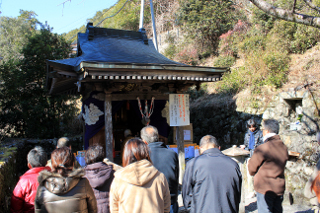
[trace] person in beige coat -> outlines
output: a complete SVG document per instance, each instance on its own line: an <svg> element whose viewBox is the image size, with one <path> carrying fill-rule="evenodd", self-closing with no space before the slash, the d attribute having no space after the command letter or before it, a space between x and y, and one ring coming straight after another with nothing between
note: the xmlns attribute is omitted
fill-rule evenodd
<svg viewBox="0 0 320 213"><path fill-rule="evenodd" d="M135 138L130 140L125 144L123 158L123 168L117 171L110 190L110 209L111 213L165 213L169 213L170 211L171 200L169 186L163 173L159 172L152 164L149 154L148 146L142 141L139 139Z"/></svg>

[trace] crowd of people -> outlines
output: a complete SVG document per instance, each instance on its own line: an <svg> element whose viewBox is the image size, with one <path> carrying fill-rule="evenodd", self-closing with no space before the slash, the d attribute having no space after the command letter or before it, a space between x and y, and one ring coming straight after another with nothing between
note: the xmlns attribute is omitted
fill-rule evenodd
<svg viewBox="0 0 320 213"><path fill-rule="evenodd" d="M56 149L51 153L51 159L47 161L47 153L40 147L36 147L30 151L27 157L29 170L21 177L14 190L11 201L11 212L39 212L60 213L65 212L114 213L118 212L125 213L177 213L179 208L178 202L179 186L179 162L177 153L167 147L164 143L159 141L158 129L150 125L143 128L140 133L141 138L130 137L123 146L122 157L122 168L105 159L105 152L102 146L97 145L89 147L85 154L86 167L82 168L77 163L68 138L62 138L58 140ZM181 189L184 205L191 213L222 212L238 213L241 197L242 175L238 164L220 151L220 145L217 139L211 135L206 135L199 141L200 151L200 156L192 159L187 163ZM282 204L285 187L284 169L289 156L287 148L278 135L279 129L279 123L275 120L263 120L260 129L254 120L250 119L247 123L248 130L242 148L250 151L250 159L248 163L248 171L254 178L254 188L257 198L258 212L282 212ZM316 185L320 185L320 177L315 176L310 182L309 191L317 191ZM320 134L318 138L320 143Z"/></svg>

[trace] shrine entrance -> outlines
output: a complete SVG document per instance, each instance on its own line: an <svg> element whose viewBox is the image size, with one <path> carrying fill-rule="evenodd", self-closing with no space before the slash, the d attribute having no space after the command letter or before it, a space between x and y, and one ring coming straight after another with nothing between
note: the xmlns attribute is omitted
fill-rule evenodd
<svg viewBox="0 0 320 213"><path fill-rule="evenodd" d="M142 116L139 107L138 101L130 100L132 101L124 101L112 102L112 106L119 108L114 110L113 117L113 135L115 142L115 150L119 152L121 141L125 140L124 139L124 132L126 129L130 129L132 133L132 136L136 137L140 137L140 130L145 126L142 122ZM167 139L170 129L169 125L167 124L167 120L162 115L162 110L164 109L167 102L166 100L155 100L153 104L153 112L151 116L150 124L156 127L159 131L160 137L164 139ZM142 104L142 108L144 108L144 100ZM150 101L148 101L148 106L150 106Z"/></svg>
<svg viewBox="0 0 320 213"><path fill-rule="evenodd" d="M88 23L86 33L78 33L77 57L68 59L47 61L47 88L50 95L57 95L62 93L75 94L81 94L83 101L82 113L86 122L85 135L85 149L89 144L89 140L93 139L98 133L104 134L104 145L106 152L106 157L113 162L113 148L119 149L119 145L124 129L131 129L133 135L139 134L141 128L150 121L140 113L143 112L145 100L151 105L151 101L154 97L154 110L149 124L157 127L161 136L167 139L170 129L166 119L162 115L162 111L169 98L169 94L184 94L187 89L194 85L200 88L200 83L219 81L228 68L192 66L173 61L160 54L155 48L152 41L148 39L143 30L137 32L93 27L92 23ZM182 178L185 165L183 129L178 126L176 136L179 153L180 174ZM137 97L141 100L141 108L138 104ZM113 137L117 142L113 144Z"/></svg>

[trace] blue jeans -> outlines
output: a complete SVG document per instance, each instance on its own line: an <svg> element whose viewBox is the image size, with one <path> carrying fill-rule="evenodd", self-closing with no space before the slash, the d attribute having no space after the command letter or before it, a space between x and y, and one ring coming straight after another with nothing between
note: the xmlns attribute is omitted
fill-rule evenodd
<svg viewBox="0 0 320 213"><path fill-rule="evenodd" d="M178 203L179 202L177 202L173 203L170 207L170 213L178 213L179 208Z"/></svg>
<svg viewBox="0 0 320 213"><path fill-rule="evenodd" d="M282 213L283 211L282 207L283 195L279 196L272 192L268 192L265 194L263 194L256 192L257 200L258 212L261 213Z"/></svg>

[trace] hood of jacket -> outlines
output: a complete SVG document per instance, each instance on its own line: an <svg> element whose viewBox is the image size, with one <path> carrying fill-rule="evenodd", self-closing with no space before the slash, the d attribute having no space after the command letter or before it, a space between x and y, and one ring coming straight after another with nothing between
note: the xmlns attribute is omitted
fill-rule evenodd
<svg viewBox="0 0 320 213"><path fill-rule="evenodd" d="M80 168L75 170L74 170L67 175L67 177L64 177L57 173L52 172L44 170L45 171L40 172L38 179L39 184L40 186L44 186L47 190L54 194L60 195L68 192L77 185L80 180L84 175L85 174L84 169Z"/></svg>
<svg viewBox="0 0 320 213"><path fill-rule="evenodd" d="M120 179L124 181L135 185L142 186L149 182L158 172L158 170L147 160L141 160L136 162L135 162L119 170L115 173L115 177Z"/></svg>
<svg viewBox="0 0 320 213"><path fill-rule="evenodd" d="M113 167L102 162L98 162L86 166L85 169L86 175L85 175L88 179L92 188L99 188L105 186L106 182L109 181L110 177L113 176Z"/></svg>

